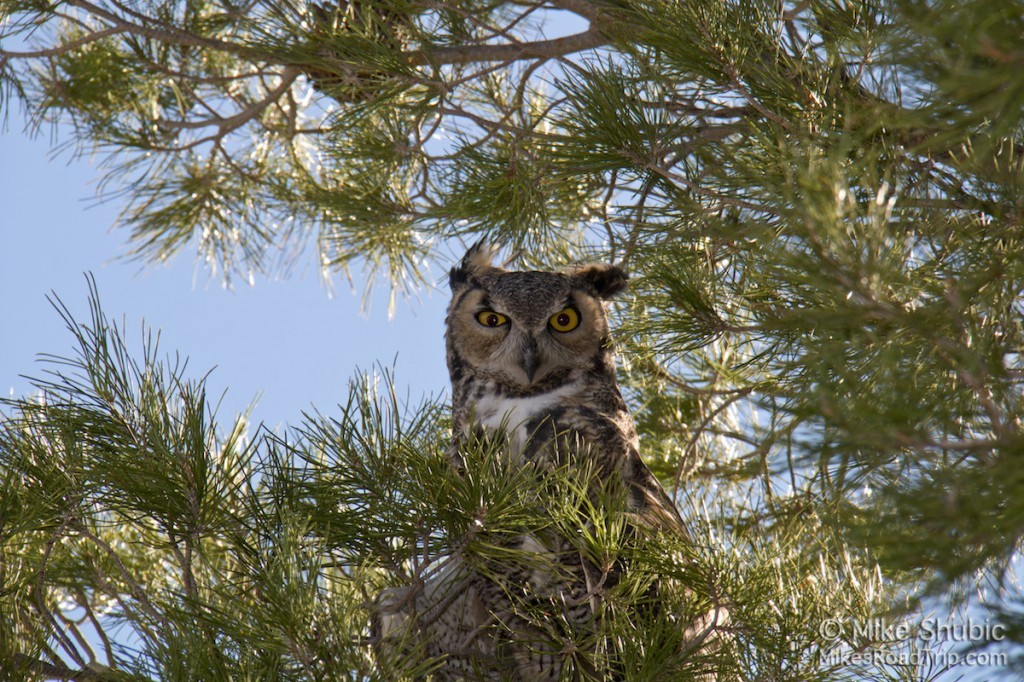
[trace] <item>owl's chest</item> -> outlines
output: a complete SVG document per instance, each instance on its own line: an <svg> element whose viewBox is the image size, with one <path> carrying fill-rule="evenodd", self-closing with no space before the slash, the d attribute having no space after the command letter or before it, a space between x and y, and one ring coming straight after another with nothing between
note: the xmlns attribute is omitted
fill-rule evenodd
<svg viewBox="0 0 1024 682"><path fill-rule="evenodd" d="M578 393L578 388L571 384L544 393L528 396L485 395L477 400L472 409L472 421L475 426L482 427L490 433L503 432L509 436L514 454L519 454L530 435L531 425L535 425L537 421L550 414L559 407L571 403Z"/></svg>
<svg viewBox="0 0 1024 682"><path fill-rule="evenodd" d="M570 385L541 394L523 397L514 397L498 395L485 395L475 405L475 419L478 424L490 430L505 429L512 429L549 413L555 408L569 399L575 392Z"/></svg>

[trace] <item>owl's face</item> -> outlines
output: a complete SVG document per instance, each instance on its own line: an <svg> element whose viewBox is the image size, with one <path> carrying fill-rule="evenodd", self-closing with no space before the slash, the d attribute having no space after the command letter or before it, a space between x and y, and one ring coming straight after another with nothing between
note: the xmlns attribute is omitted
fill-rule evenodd
<svg viewBox="0 0 1024 682"><path fill-rule="evenodd" d="M587 369L608 360L608 327L603 301L624 288L627 276L618 267L610 265L588 265L565 272L526 272L506 271L491 264L491 252L484 245L477 245L468 252L461 265L451 271L450 281L453 293L447 320L448 359L454 380L463 371L494 379L507 386L527 391L548 379L565 374L572 369Z"/></svg>

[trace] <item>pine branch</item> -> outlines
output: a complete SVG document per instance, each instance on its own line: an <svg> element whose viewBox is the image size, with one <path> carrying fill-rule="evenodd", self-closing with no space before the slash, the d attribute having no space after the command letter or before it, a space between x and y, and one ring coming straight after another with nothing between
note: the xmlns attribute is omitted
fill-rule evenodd
<svg viewBox="0 0 1024 682"><path fill-rule="evenodd" d="M132 14L145 23L134 23L115 13L86 0L67 0L70 5L80 8L114 25L111 29L168 44L203 48L258 59L260 55L259 51L232 42L200 35L168 25L149 16L140 14L122 6L123 10Z"/></svg>
<svg viewBox="0 0 1024 682"><path fill-rule="evenodd" d="M152 18L133 12L143 23L132 22L115 13L84 0L69 0L69 4L80 8L114 25L55 48L30 51L0 50L0 55L6 59L49 57L61 56L108 37L126 33L171 45L178 45L209 49L251 59L273 59L270 54L261 50L225 40L203 36L162 23L155 24ZM403 59L412 66L429 65L437 66L476 63L499 62L508 63L521 60L556 58L606 45L608 40L599 29L593 27L580 33L555 39L499 45L475 45L427 48L403 52Z"/></svg>
<svg viewBox="0 0 1024 682"><path fill-rule="evenodd" d="M62 664L56 664L38 660L21 653L15 653L14 662L17 667L45 677L48 679L63 680L74 682L84 682L108 679L102 672L90 667L75 670Z"/></svg>
<svg viewBox="0 0 1024 682"><path fill-rule="evenodd" d="M7 60L14 59L31 59L43 57L49 58L62 56L94 43L129 31L127 26L118 26L95 31L83 37L69 41L55 48L24 51L0 49L0 69Z"/></svg>
<svg viewBox="0 0 1024 682"><path fill-rule="evenodd" d="M598 4L587 0L549 0L549 4L553 7L574 13L593 22L598 21L602 15L602 11Z"/></svg>
<svg viewBox="0 0 1024 682"><path fill-rule="evenodd" d="M554 39L540 41L500 45L478 45L455 47L440 47L411 51L404 55L413 66L429 64L434 66L475 63L499 62L508 63L521 60L550 59L596 48L608 44L608 39L601 30L592 27L581 33Z"/></svg>
<svg viewBox="0 0 1024 682"><path fill-rule="evenodd" d="M271 106L279 105L280 101L290 90L302 72L295 66L285 66L278 76L279 83L260 100L249 105L244 109L230 116L224 117L215 114L209 118L189 120L170 120L163 118L159 119L157 125L169 131L193 130L211 127L216 127L215 133L166 149L178 152L197 147L207 143L219 145L226 136L257 118Z"/></svg>

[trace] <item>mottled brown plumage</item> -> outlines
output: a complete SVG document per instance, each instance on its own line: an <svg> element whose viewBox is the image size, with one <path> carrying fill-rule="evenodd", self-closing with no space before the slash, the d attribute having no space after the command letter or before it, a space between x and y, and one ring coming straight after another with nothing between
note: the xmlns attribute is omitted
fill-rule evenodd
<svg viewBox="0 0 1024 682"><path fill-rule="evenodd" d="M516 272L493 266L489 247L478 243L450 273L452 297L447 316L446 348L453 393L454 446L450 449L455 467L463 469L460 444L474 437L499 438L509 464L543 471L567 465L589 469L599 484L619 485L625 498L629 526L686 533L675 506L640 457L634 423L616 383L614 362L604 302L625 288L627 276L618 266L600 264L579 266L562 272ZM443 568L423 585L388 591L380 600L375 633L382 637L413 627L428 654L446 659L436 675L441 679L560 680L569 658L576 675L604 679L613 673L598 671L599 645L588 637L605 591L615 584L621 565L598 567L567 537L551 532L515 537L511 548L538 560L469 566L454 551ZM588 641L589 652L576 645Z"/></svg>
<svg viewBox="0 0 1024 682"><path fill-rule="evenodd" d="M677 511L659 483L640 458L633 419L616 384L613 351L603 302L625 289L627 276L618 266L600 264L586 265L563 272L515 272L493 267L489 249L481 244L471 249L450 277L453 296L447 316L446 351L453 392L453 420L456 440L479 425L492 432L502 426L511 433L511 457L533 461L551 455L551 440L541 433L577 433L581 445L589 445L599 469L609 474L615 470L631 488L633 508L653 526L682 528ZM567 307L578 312L579 326L565 333L554 330L548 320ZM509 322L497 328L487 328L475 316L490 309L506 316ZM537 358L533 376L528 378L523 367L532 352Z"/></svg>

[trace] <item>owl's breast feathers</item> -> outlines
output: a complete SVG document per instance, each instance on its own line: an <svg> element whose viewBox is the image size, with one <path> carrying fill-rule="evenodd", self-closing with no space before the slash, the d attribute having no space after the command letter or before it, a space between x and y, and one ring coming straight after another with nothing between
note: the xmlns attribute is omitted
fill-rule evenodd
<svg viewBox="0 0 1024 682"><path fill-rule="evenodd" d="M510 459L517 462L554 463L578 462L592 466L601 481L616 476L626 487L629 508L641 525L673 532L686 532L677 510L659 482L640 457L634 422L613 379L605 373L574 372L542 390L529 393L510 391L498 383L479 378L469 379L463 386L467 413L456 416L457 437L482 428L489 435L502 434L508 438Z"/></svg>

